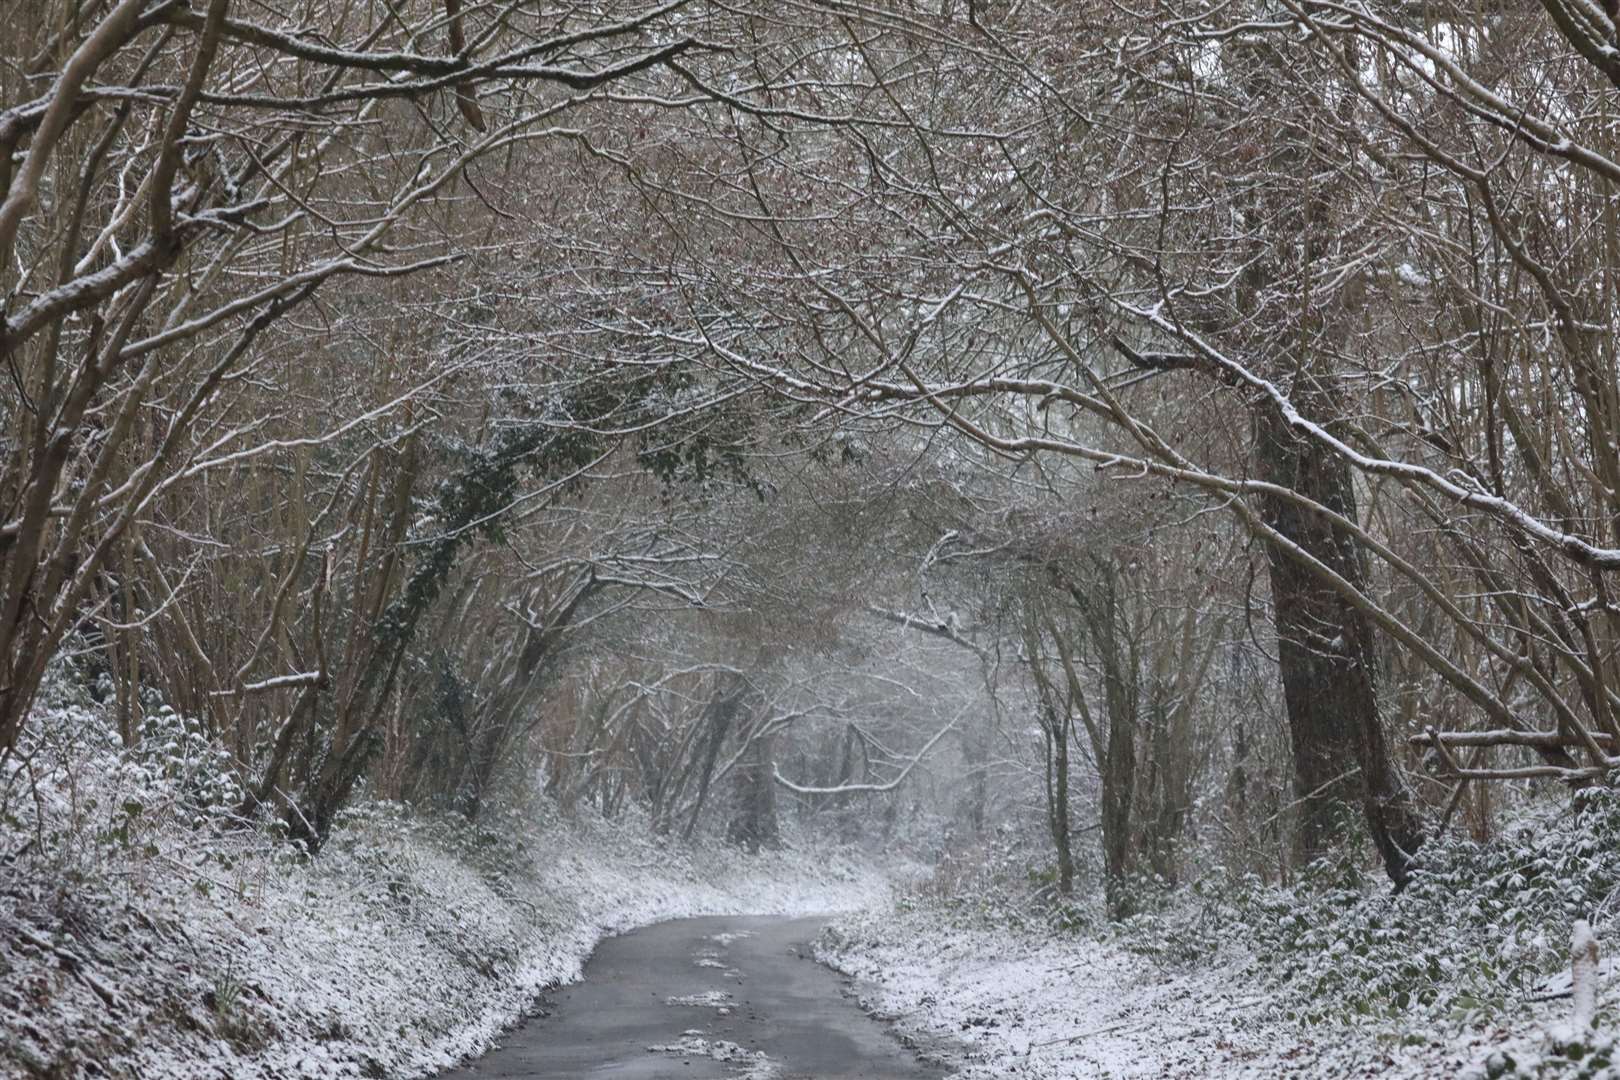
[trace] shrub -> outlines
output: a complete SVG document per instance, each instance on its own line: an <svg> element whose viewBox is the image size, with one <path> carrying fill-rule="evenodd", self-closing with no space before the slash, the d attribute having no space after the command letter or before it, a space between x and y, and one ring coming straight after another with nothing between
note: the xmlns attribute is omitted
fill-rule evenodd
<svg viewBox="0 0 1620 1080"><path fill-rule="evenodd" d="M1265 886L1252 877L1213 875L1174 901L1130 919L1114 931L1121 946L1165 964L1186 964L1205 960L1226 942L1241 942L1249 954L1252 977L1271 993L1286 1017L1309 1024L1412 1022L1470 1024L1497 1019L1534 996L1549 977L1567 968L1571 924L1587 918L1599 934L1614 924L1620 893L1620 793L1606 787L1577 792L1572 807L1532 817L1488 844L1450 835L1430 841L1409 886L1398 895L1351 850L1313 863L1291 887Z"/></svg>

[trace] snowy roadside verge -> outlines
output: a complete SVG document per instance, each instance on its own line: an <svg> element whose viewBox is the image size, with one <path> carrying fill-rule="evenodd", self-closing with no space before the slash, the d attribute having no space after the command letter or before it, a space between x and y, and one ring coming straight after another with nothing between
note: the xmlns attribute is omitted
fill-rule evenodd
<svg viewBox="0 0 1620 1080"><path fill-rule="evenodd" d="M316 859L210 809L231 800L206 799L210 751L191 752L183 730L163 743L165 759L144 764L110 744L94 710L64 706L41 731L74 736L73 746L41 747L0 781L12 800L0 812L0 1076L60 1080L90 1076L158 1080L285 1080L361 1076L405 1080L439 1071L486 1049L550 985L574 979L601 937L643 924L689 915L833 912L883 902L888 879L843 851L789 836L789 850L751 855L714 843L660 840L642 819L563 818L543 797L476 829L455 818L425 820L393 805L371 803L348 817ZM53 755L74 767L53 768Z"/></svg>
<svg viewBox="0 0 1620 1080"><path fill-rule="evenodd" d="M1224 942L1209 963L1161 967L1106 940L1031 926L1009 929L955 923L948 912L906 900L897 909L860 911L831 922L816 943L817 959L855 980L864 1008L894 1022L919 1045L944 1050L955 1080L1106 1078L1417 1078L1614 1080L1620 1074L1610 1066L1620 1047L1606 1029L1602 1007L1620 991L1611 968L1599 972L1599 1029L1574 1056L1560 1045L1570 1007L1567 999L1532 1000L1491 1022L1442 1024L1414 1011L1407 1022L1302 1024L1287 1019L1287 997L1266 986L1237 940Z"/></svg>
<svg viewBox="0 0 1620 1080"><path fill-rule="evenodd" d="M370 847L366 860L392 868L385 878L357 872L353 852L335 852L305 865L253 867L240 893L220 887L203 896L190 872L154 875L126 893L77 888L68 892L9 873L0 877L0 1075L182 1078L407 1077L432 1073L485 1050L547 986L576 979L594 945L605 935L664 919L703 914L826 912L877 902L886 887L882 880L831 850L804 850L748 857L728 850L662 848L624 828L553 823L535 847L536 877L493 883L420 834L393 838L368 829L355 838Z"/></svg>
<svg viewBox="0 0 1620 1080"><path fill-rule="evenodd" d="M959 1078L1178 1077L1279 1075L1276 1044L1232 981L1215 972L1164 973L1102 942L1037 931L953 926L929 909L858 913L830 924L816 944L818 960L859 981L869 1009L895 1019L901 1028L927 1045L953 1042L964 1049Z"/></svg>

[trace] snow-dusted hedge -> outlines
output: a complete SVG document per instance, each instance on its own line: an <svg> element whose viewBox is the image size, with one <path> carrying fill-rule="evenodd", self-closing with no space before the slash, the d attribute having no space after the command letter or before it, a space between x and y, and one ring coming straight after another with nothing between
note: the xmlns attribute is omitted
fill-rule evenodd
<svg viewBox="0 0 1620 1080"><path fill-rule="evenodd" d="M1289 888L1267 887L1252 879L1208 879L1189 894L1120 928L1117 939L1128 948L1161 961L1197 963L1235 940L1252 955L1251 977L1268 988L1287 1017L1308 1024L1478 1025L1511 1016L1569 967L1571 929L1576 920L1588 919L1601 940L1614 942L1620 914L1620 792L1599 787L1576 794L1574 804L1533 815L1486 844L1451 835L1433 840L1422 852L1421 867L1406 890L1392 896L1386 881L1350 856L1318 862Z"/></svg>
<svg viewBox="0 0 1620 1080"><path fill-rule="evenodd" d="M0 780L0 1076L73 1077L409 1077L431 1072L485 1048L548 985L573 978L602 935L660 919L704 913L834 910L871 902L886 886L837 851L804 849L752 857L721 847L663 845L649 836L644 822L563 821L539 798L475 829L453 819L423 821L399 807L369 803L348 814L318 859L232 818L237 778L194 726L168 712L153 715L135 749L123 751L99 707L58 691L29 730L31 740Z"/></svg>

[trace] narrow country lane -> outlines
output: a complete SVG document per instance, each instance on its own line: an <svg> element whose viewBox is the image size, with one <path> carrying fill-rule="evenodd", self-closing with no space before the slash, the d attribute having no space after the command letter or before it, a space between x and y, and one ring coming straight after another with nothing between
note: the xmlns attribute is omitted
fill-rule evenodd
<svg viewBox="0 0 1620 1080"><path fill-rule="evenodd" d="M508 1035L503 1046L442 1080L709 1080L739 1076L751 1080L921 1080L943 1076L943 1070L922 1063L843 992L841 977L811 960L808 945L824 920L759 917L714 917L665 922L604 941L588 963L581 982L548 995L542 1014Z"/></svg>

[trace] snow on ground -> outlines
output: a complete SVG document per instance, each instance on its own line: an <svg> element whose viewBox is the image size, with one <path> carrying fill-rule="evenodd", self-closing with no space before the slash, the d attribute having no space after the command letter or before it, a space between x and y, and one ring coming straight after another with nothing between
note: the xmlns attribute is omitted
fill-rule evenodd
<svg viewBox="0 0 1620 1080"><path fill-rule="evenodd" d="M952 1080L1107 1078L1422 1077L1620 1077L1607 1068L1613 1040L1597 1035L1583 1066L1553 1051L1567 1001L1531 1003L1512 1023L1437 1032L1383 1027L1299 1026L1282 1018L1282 1003L1256 991L1238 942L1220 952L1221 960L1192 968L1164 969L1105 940L1029 927L1015 929L957 925L934 908L902 906L900 910L860 912L838 920L824 931L816 946L817 958L853 978L868 1010L895 1020L914 1043L959 1068Z"/></svg>
<svg viewBox="0 0 1620 1080"><path fill-rule="evenodd" d="M818 958L865 984L869 1007L898 1021L922 1041L966 1062L961 1080L989 1077L1055 1078L1172 1076L1243 1075L1246 1062L1272 1049L1252 1025L1253 1006L1215 972L1172 974L1158 972L1141 960L1093 940L1034 932L944 925L934 912L853 915L828 928L817 945ZM1252 1075L1276 1075L1274 1061Z"/></svg>
<svg viewBox="0 0 1620 1080"><path fill-rule="evenodd" d="M711 990L700 993L675 996L667 999L667 1005L712 1008L723 1010L731 1008L736 1002L728 992Z"/></svg>
<svg viewBox="0 0 1620 1080"><path fill-rule="evenodd" d="M748 1049L728 1040L708 1038L701 1030L693 1029L684 1033L679 1043L648 1046L648 1052L684 1058L705 1057L731 1064L748 1065L747 1071L738 1074L739 1080L772 1080L779 1075L780 1070L763 1052Z"/></svg>
<svg viewBox="0 0 1620 1080"><path fill-rule="evenodd" d="M884 881L834 852L820 850L746 856L721 849L665 849L623 828L551 823L536 849L537 876L494 884L419 837L364 834L372 858L393 871L385 880L358 874L343 852L298 866L263 862L204 896L200 873L176 853L173 868L116 891L58 889L11 872L0 874L0 1075L22 1072L160 1078L418 1076L484 1051L545 986L574 980L597 941L609 934L660 920L693 915L774 912L801 914L860 907L882 896Z"/></svg>
<svg viewBox="0 0 1620 1080"><path fill-rule="evenodd" d="M365 802L314 860L231 817L240 796L204 741L177 719L157 726L146 755L123 752L94 708L59 701L36 741L0 771L0 1075L65 1080L94 1076L171 1080L422 1076L483 1051L547 986L574 979L602 936L664 919L704 914L860 912L839 921L820 941L819 957L863 983L869 1008L895 1017L917 1043L963 1065L962 1080L1013 1077L1517 1076L1614 1078L1614 1043L1601 1033L1574 1052L1555 1043L1571 1012L1557 958L1566 915L1606 914L1620 893L1610 872L1620 815L1594 803L1586 817L1503 847L1437 852L1431 872L1399 898L1340 890L1209 907L1187 926L1095 936L953 914L910 894L897 906L885 876L842 851L790 836L790 850L750 856L732 848L654 838L645 820L564 819L545 798L479 827ZM1619 991L1612 964L1596 970L1598 1032L1614 1029ZM1288 926L1265 963L1248 954L1267 927ZM1170 959L1188 929L1205 948L1194 963ZM729 1008L726 999L691 999L694 1010ZM1428 1002L1401 1000L1426 980ZM1608 916L1592 924L1602 938L1615 924ZM1288 997L1314 985L1315 1004ZM1309 1027L1290 1016L1334 1015Z"/></svg>
<svg viewBox="0 0 1620 1080"><path fill-rule="evenodd" d="M52 772L47 747L0 779L0 868L0 1076L68 1078L99 1076L178 1080L423 1076L483 1051L547 986L575 979L601 937L658 920L705 914L815 913L863 907L883 900L888 880L839 850L796 841L792 850L749 856L729 847L656 840L644 821L564 820L542 798L495 829L424 820L377 803L352 816L317 859L196 810L168 775L135 767L101 734L69 746L73 771ZM65 707L44 730L96 733L97 716Z"/></svg>

